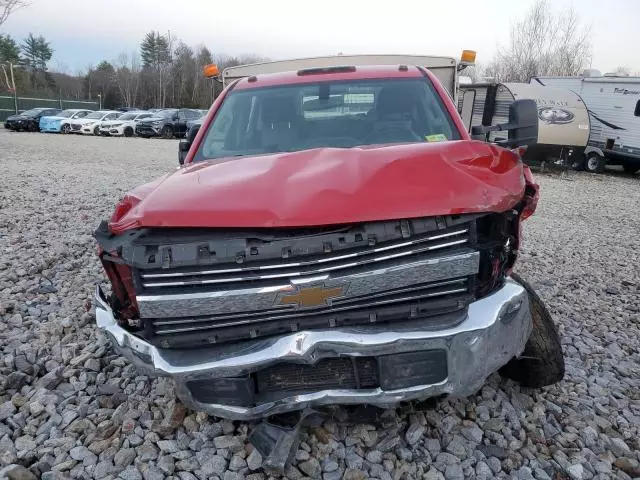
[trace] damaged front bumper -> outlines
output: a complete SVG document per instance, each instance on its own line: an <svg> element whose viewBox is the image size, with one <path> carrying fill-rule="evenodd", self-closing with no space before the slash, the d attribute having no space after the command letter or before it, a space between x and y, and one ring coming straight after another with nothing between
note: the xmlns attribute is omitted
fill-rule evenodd
<svg viewBox="0 0 640 480"><path fill-rule="evenodd" d="M239 343L193 349L159 349L118 325L112 311L99 287L96 291L96 320L99 328L108 334L117 351L147 374L171 376L175 381L179 398L189 407L228 419L250 420L304 408L340 404L368 404L386 408L404 401L419 400L444 394L466 396L475 393L489 376L514 357L521 354L532 328L528 297L524 287L509 278L502 287L490 295L471 303L455 326L444 329L434 329L434 319L412 320L399 325L393 324L305 331ZM262 396L250 389L257 384L252 376L280 364L304 366L315 365L322 361L347 358L357 362L363 359L372 359L379 369L379 386L372 388L315 388L308 390L285 390L278 395Z"/></svg>

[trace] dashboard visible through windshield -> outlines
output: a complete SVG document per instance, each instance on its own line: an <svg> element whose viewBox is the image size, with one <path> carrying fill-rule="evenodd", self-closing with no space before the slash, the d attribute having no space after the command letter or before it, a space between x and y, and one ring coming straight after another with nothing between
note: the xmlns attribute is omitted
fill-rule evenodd
<svg viewBox="0 0 640 480"><path fill-rule="evenodd" d="M238 90L229 92L205 135L193 161L232 157L297 151L315 148L350 148L367 145L457 140L460 136L440 98L427 78L385 79L325 82Z"/></svg>

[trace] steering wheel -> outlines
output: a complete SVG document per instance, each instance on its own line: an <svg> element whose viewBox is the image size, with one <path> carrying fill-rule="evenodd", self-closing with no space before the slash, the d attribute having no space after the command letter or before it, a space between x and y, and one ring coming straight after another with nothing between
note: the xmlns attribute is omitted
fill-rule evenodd
<svg viewBox="0 0 640 480"><path fill-rule="evenodd" d="M366 138L367 143L395 143L424 141L424 139L411 130L397 125L388 125L386 126L382 125L370 133Z"/></svg>

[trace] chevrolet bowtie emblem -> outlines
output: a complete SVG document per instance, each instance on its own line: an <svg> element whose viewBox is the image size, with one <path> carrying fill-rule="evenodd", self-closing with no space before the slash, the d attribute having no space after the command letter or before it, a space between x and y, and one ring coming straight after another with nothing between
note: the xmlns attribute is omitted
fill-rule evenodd
<svg viewBox="0 0 640 480"><path fill-rule="evenodd" d="M325 305L329 304L328 300L343 296L346 289L345 287L335 287L315 286L313 287L301 288L296 292L291 294L285 295L280 298L278 303L282 305L296 305L299 307L311 307Z"/></svg>

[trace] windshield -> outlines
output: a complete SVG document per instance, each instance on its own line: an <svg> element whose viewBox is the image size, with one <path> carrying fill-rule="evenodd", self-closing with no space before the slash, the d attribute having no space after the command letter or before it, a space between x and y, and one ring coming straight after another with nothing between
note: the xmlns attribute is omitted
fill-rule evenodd
<svg viewBox="0 0 640 480"><path fill-rule="evenodd" d="M157 112L153 115L156 117L163 118L170 118L177 113L177 110L163 110L161 111Z"/></svg>
<svg viewBox="0 0 640 480"><path fill-rule="evenodd" d="M72 116L72 115L77 112L73 110L65 110L54 116L68 118Z"/></svg>
<svg viewBox="0 0 640 480"><path fill-rule="evenodd" d="M107 114L103 112L92 112L85 117L83 118L90 119L100 119Z"/></svg>
<svg viewBox="0 0 640 480"><path fill-rule="evenodd" d="M194 159L196 161L235 156L254 155L328 147L345 148L378 144L431 142L460 139L460 135L431 83L425 78L409 79L384 79L328 82L231 91L221 106L207 132Z"/></svg>
<svg viewBox="0 0 640 480"><path fill-rule="evenodd" d="M33 116L37 115L45 109L40 108L36 108L36 109L27 110L21 113L21 115L28 116Z"/></svg>
<svg viewBox="0 0 640 480"><path fill-rule="evenodd" d="M124 113L117 119L122 120L131 120L136 118L139 114L137 113Z"/></svg>

